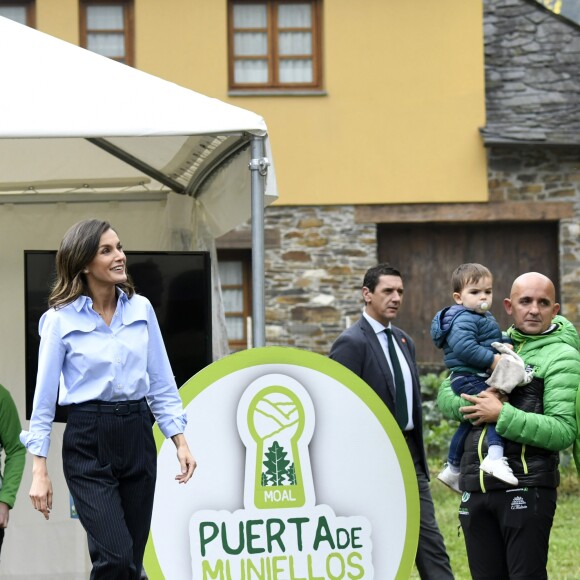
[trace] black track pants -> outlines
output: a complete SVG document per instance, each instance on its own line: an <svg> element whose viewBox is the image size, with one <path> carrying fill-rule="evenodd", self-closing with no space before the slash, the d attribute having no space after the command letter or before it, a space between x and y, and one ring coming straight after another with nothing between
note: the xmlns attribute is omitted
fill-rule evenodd
<svg viewBox="0 0 580 580"><path fill-rule="evenodd" d="M547 569L549 538L556 508L557 490L552 488L517 488L483 493L464 492L459 510L459 517L463 530L471 574L474 580L500 580L509 579L534 580L547 578Z"/></svg>

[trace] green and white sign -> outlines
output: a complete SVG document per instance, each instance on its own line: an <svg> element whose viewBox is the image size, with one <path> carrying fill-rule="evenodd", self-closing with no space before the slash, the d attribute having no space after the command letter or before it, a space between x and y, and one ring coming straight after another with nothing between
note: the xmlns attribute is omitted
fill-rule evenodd
<svg viewBox="0 0 580 580"><path fill-rule="evenodd" d="M378 397L360 378L327 357L289 348L269 347L244 351L217 361L189 380L180 391L188 415L187 438L199 466L188 485L179 485L173 480L178 468L174 446L154 427L158 450L158 476L151 532L145 558L145 568L150 579L237 580L340 580L409 578L417 545L420 506L413 463L398 425Z"/></svg>

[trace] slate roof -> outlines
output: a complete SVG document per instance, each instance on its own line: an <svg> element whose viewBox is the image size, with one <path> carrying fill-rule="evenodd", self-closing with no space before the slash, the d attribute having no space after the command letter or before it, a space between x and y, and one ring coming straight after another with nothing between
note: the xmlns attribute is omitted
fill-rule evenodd
<svg viewBox="0 0 580 580"><path fill-rule="evenodd" d="M556 15L543 7L535 0L484 0L485 65L486 85L486 126L480 130L486 144L540 144L548 146L580 146L580 25Z"/></svg>

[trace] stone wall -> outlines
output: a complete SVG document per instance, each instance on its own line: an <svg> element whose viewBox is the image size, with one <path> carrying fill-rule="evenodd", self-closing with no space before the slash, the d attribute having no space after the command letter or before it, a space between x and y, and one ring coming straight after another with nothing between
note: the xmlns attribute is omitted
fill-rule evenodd
<svg viewBox="0 0 580 580"><path fill-rule="evenodd" d="M327 355L334 338L360 315L362 308L361 288L364 272L377 262L377 241L375 224L354 224L354 206L308 207L273 206L265 210L265 227L280 230L280 247L266 249L265 262L266 341L269 346L294 346Z"/></svg>
<svg viewBox="0 0 580 580"><path fill-rule="evenodd" d="M355 223L355 206L271 206L265 210L265 228L279 232L279 240L274 247L266 247L265 262L266 341L269 346L292 346L326 354L337 335L360 316L362 305L360 290L363 277L367 269L377 263L377 224ZM488 150L489 202L566 202L574 204L575 217L560 221L559 283L563 313L580 329L580 149L564 149L493 147Z"/></svg>
<svg viewBox="0 0 580 580"><path fill-rule="evenodd" d="M560 220L559 237L560 254L559 259L561 300L563 313L580 329L580 149L504 148L496 147L490 149L488 155L488 165L490 201L527 201L539 204L546 201L571 202L574 207L574 218Z"/></svg>

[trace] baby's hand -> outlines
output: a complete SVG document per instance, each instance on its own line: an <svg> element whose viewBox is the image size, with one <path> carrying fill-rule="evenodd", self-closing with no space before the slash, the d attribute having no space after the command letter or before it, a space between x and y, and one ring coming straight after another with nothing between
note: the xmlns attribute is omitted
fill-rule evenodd
<svg viewBox="0 0 580 580"><path fill-rule="evenodd" d="M511 356L514 350L513 345L508 343L492 342L491 347L495 349L498 353L503 354L509 355Z"/></svg>
<svg viewBox="0 0 580 580"><path fill-rule="evenodd" d="M507 402L509 400L508 396L501 392L495 387L494 386L490 386L485 390L490 392L493 394L503 403Z"/></svg>

